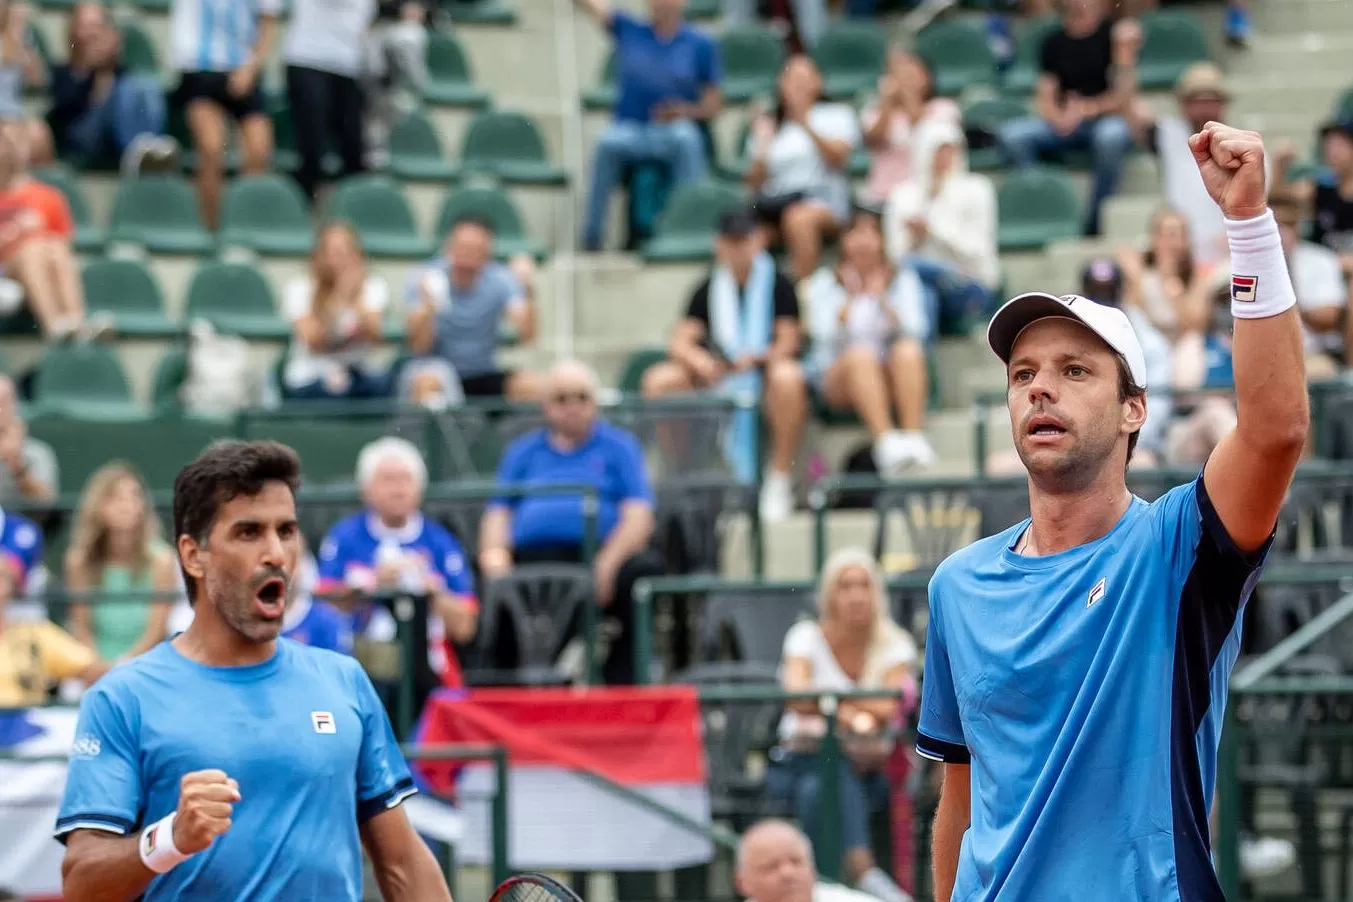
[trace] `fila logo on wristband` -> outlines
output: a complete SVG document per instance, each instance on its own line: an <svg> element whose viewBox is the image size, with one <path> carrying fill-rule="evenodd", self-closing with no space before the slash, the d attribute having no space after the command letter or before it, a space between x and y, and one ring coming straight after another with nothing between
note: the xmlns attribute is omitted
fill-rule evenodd
<svg viewBox="0 0 1353 902"><path fill-rule="evenodd" d="M1231 285L1231 298L1233 303L1253 303L1256 299L1259 280L1257 276L1249 276L1233 275Z"/></svg>
<svg viewBox="0 0 1353 902"><path fill-rule="evenodd" d="M142 842L141 855L143 859L148 858L155 850L157 843L157 837L162 827L162 823L157 823L144 832L142 838Z"/></svg>

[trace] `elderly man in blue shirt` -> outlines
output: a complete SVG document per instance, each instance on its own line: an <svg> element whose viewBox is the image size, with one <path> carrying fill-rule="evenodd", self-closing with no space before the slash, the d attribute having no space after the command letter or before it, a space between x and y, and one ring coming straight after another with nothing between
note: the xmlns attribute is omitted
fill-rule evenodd
<svg viewBox="0 0 1353 902"><path fill-rule="evenodd" d="M683 21L684 0L650 0L650 20L643 21L611 6L609 0L574 0L613 36L618 94L612 121L598 139L593 153L592 178L583 227L583 245L586 250L599 250L603 242L607 205L627 166L642 162L660 162L670 169L675 185L698 180L706 175L708 164L704 134L698 123L712 119L720 110L722 69L715 41Z"/></svg>
<svg viewBox="0 0 1353 902"><path fill-rule="evenodd" d="M661 559L649 549L655 526L654 494L639 441L632 433L598 419L596 375L576 360L557 363L546 379L543 405L547 426L522 436L508 446L498 467L497 482L502 486L541 485L592 485L600 498L595 536L600 544L592 562L597 604L619 624L620 632L612 643L603 674L609 685L633 683L632 590L637 579L662 573ZM479 561L482 574L487 581L506 574L515 563L582 562L585 524L581 496L556 493L493 500L481 521Z"/></svg>

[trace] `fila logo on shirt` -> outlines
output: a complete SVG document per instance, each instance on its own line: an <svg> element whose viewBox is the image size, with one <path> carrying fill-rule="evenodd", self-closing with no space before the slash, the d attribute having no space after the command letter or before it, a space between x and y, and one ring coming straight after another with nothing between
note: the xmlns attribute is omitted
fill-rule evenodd
<svg viewBox="0 0 1353 902"><path fill-rule="evenodd" d="M1106 578L1101 578L1092 588L1088 596L1087 604L1087 608L1093 607L1096 604L1105 596Z"/></svg>
<svg viewBox="0 0 1353 902"><path fill-rule="evenodd" d="M311 717L314 730L316 733L327 734L332 734L336 733L336 725L333 716L330 712L322 711L312 711Z"/></svg>
<svg viewBox="0 0 1353 902"><path fill-rule="evenodd" d="M1232 302L1252 303L1256 300L1258 277L1254 276L1233 275L1231 287Z"/></svg>

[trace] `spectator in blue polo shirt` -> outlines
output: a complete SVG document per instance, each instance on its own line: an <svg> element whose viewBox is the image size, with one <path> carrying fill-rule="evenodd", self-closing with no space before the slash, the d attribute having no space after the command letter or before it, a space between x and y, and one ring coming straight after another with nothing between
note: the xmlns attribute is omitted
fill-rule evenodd
<svg viewBox="0 0 1353 902"><path fill-rule="evenodd" d="M547 425L514 441L505 451L497 475L498 485L593 485L600 495L597 528L598 551L593 560L596 600L621 629L610 649L603 673L609 684L633 683L632 589L637 579L662 573L662 561L649 549L655 526L654 495L640 444L633 434L598 419L597 380L591 370L574 360L558 363L547 377L543 405ZM553 494L493 500L482 519L479 558L482 576L489 580L506 574L515 563L581 562L584 542L584 515L580 495Z"/></svg>
<svg viewBox="0 0 1353 902"><path fill-rule="evenodd" d="M721 66L715 41L683 21L684 0L650 0L651 18L646 22L611 7L609 0L574 0L613 35L618 95L613 118L596 142L592 167L592 182L584 216L583 248L596 251L602 246L609 197L619 185L626 167L641 162L659 162L669 167L674 185L703 179L708 167L705 138L699 123L711 120L721 108Z"/></svg>

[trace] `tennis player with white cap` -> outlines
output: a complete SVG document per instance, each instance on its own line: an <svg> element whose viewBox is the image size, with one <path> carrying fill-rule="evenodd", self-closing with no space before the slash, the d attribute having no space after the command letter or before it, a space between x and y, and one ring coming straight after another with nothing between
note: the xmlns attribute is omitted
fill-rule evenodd
<svg viewBox="0 0 1353 902"><path fill-rule="evenodd" d="M1149 504L1129 493L1126 464L1147 414L1144 355L1124 313L1077 296L1028 293L1007 302L989 324L988 343L1007 367L1008 403L1016 448L1028 472L1032 518L950 556L932 578L918 752L946 765L933 839L937 900L1131 899L1146 902L1219 902L1224 898L1211 863L1208 819L1228 677L1238 653L1241 613L1264 561L1280 508L1307 436L1308 410L1299 319L1276 224L1266 206L1263 145L1259 135L1211 122L1189 141L1204 182L1225 216L1233 266L1234 366L1239 425L1220 442L1199 477Z"/></svg>

